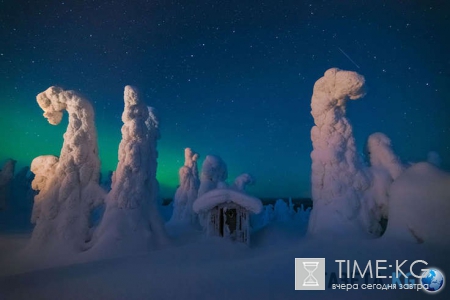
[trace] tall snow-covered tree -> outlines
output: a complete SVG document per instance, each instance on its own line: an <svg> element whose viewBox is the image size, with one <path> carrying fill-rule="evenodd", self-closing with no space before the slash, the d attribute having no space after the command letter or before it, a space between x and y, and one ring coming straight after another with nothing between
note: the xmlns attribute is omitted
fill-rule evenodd
<svg viewBox="0 0 450 300"><path fill-rule="evenodd" d="M119 243L128 248L146 248L150 242L165 242L166 237L164 226L157 207L158 185L156 179L157 157L156 143L159 136L158 121L153 109L149 109L141 100L136 90L130 86L125 86L124 99L125 104L122 116L123 125L121 130L122 134L122 139L119 146L118 156L119 160L116 171L113 173L111 190L106 197L106 207L103 218L95 235L96 247L113 247Z"/></svg>
<svg viewBox="0 0 450 300"><path fill-rule="evenodd" d="M369 170L371 178L371 186L365 193L365 199L364 206L368 216L372 215L374 217L368 219L367 222L372 222L372 224L368 224L371 232L377 235L381 233L377 223L383 218L388 218L389 203L388 198L388 191L393 181L405 170L399 158L395 154L392 148L391 141L385 134L377 132L369 136L366 147L366 153L370 162L370 166ZM373 207L369 207L370 203Z"/></svg>
<svg viewBox="0 0 450 300"><path fill-rule="evenodd" d="M323 77L315 82L311 103L312 113L315 124L311 130L311 137L313 145L313 150L311 154L312 162L312 195L314 206L312 211L308 231L313 234L319 234L325 231L343 232L348 234L355 233L361 233L365 231L360 217L362 193L370 186L370 177L365 172L362 162L357 153L351 125L346 116L346 105L349 100L356 100L361 98L365 95L364 88L365 82L364 77L355 72L339 70L335 67L326 71Z"/></svg>
<svg viewBox="0 0 450 300"><path fill-rule="evenodd" d="M37 248L64 249L71 251L83 251L86 247L86 241L90 239L89 218L91 209L103 201L104 193L98 184L100 165L98 154L97 135L94 120L94 112L90 102L73 91L67 91L57 87L51 87L37 95L37 101L49 123L55 126L61 122L64 110L68 112L69 121L67 129L64 135L64 141L59 158L52 156L41 156L34 159L31 166L31 170L36 176L32 183L33 189L38 190L39 194L35 196L35 201L33 209L32 222L36 223L29 245L33 250Z"/></svg>
<svg viewBox="0 0 450 300"><path fill-rule="evenodd" d="M180 185L176 191L173 201L173 214L170 221L173 222L183 222L195 224L197 219L197 214L193 210L192 206L198 195L198 191L200 183L197 164L198 154L193 152L190 148L186 148L184 152L185 156L185 160L184 164L179 171L179 175Z"/></svg>

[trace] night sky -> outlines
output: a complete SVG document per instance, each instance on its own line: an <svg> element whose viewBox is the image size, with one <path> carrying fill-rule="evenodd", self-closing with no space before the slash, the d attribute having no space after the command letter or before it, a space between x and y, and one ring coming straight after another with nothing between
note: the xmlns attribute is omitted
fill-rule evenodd
<svg viewBox="0 0 450 300"><path fill-rule="evenodd" d="M428 151L435 150L441 155L444 169L450 169L450 57L449 53L450 7L447 1L274 1L44 1L0 0L0 163L10 156L18 161L18 168L29 164L34 157L46 154L59 155L68 118L58 126L48 124L36 102L36 95L53 85L78 91L94 104L103 171L115 170L120 133L124 86L129 84L137 87L148 105L157 108L161 122L161 139L158 144L159 156L158 177L164 197L171 197L178 183L178 169L183 163L183 149L190 146L204 158L208 154L219 154L228 165L230 180L244 171L255 175L257 183L250 191L259 197L308 197L310 193L311 141L309 132L314 123L310 113L310 101L314 82L330 67L354 70L365 76L369 94L361 100L348 103L348 114L361 152L368 136L375 131L385 132L392 140L395 151L404 162L425 160Z"/></svg>

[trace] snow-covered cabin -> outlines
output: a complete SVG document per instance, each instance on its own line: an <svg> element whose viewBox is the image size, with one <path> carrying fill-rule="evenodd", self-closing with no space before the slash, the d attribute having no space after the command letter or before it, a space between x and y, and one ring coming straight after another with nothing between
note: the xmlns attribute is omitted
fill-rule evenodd
<svg viewBox="0 0 450 300"><path fill-rule="evenodd" d="M197 213L206 216L204 225L208 235L219 236L248 244L250 243L250 222L249 218L251 213L259 214L262 210L263 205L260 200L256 198L239 191L227 188L219 188L210 191L199 197L193 204L193 210Z"/></svg>

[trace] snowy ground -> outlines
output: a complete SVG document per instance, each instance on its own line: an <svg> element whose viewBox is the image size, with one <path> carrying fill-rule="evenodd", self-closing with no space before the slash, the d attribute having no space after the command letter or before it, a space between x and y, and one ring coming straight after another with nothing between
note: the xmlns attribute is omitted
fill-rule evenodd
<svg viewBox="0 0 450 300"><path fill-rule="evenodd" d="M254 233L251 247L216 238L205 238L201 232L191 231L174 227L168 229L173 238L173 243L163 248L144 253L100 260L101 254L79 255L75 257L54 257L40 260L33 263L20 255L20 249L25 246L29 234L0 234L0 299L266 299L318 299L322 298L345 299L450 299L450 291L448 287L437 295L430 295L420 291L399 290L393 291L364 290L352 291L333 290L329 287L324 291L294 291L294 258L299 257L325 257L327 261L327 283L332 272L338 272L334 259L356 259L361 262L371 259L425 260L442 270L450 270L450 259L448 250L424 244L415 244L382 239L351 240L313 239L305 236L305 223L293 222L289 223L274 223Z"/></svg>

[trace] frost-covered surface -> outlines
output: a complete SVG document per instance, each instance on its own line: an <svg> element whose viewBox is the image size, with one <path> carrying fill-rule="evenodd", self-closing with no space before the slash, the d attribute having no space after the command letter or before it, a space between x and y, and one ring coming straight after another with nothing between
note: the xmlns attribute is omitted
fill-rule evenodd
<svg viewBox="0 0 450 300"><path fill-rule="evenodd" d="M200 179L200 185L198 193L198 196L200 196L207 192L216 188L220 182L225 182L228 176L227 167L224 161L220 157L212 155L207 155L202 165L202 169Z"/></svg>
<svg viewBox="0 0 450 300"><path fill-rule="evenodd" d="M147 249L151 243L160 243L165 241L165 231L158 209L158 184L156 180L157 155L156 144L159 137L158 122L153 110L148 108L141 100L133 87L125 86L124 99L125 105L122 117L123 124L122 129L122 139L119 146L118 156L119 160L117 168L112 177L112 188L106 198L106 209L98 229L95 233L94 246L98 251L115 251L122 247L136 249Z"/></svg>
<svg viewBox="0 0 450 300"><path fill-rule="evenodd" d="M383 169L387 171L390 177L394 180L404 171L404 167L399 158L395 154L392 149L391 140L383 133L378 132L370 135L367 144L367 150L370 161L371 168Z"/></svg>
<svg viewBox="0 0 450 300"><path fill-rule="evenodd" d="M171 218L171 222L197 223L197 215L193 211L193 204L197 197L200 183L197 164L198 154L193 152L190 148L185 148L185 159L184 166L181 167L179 171L179 177L180 185L176 191L173 201L173 213Z"/></svg>
<svg viewBox="0 0 450 300"><path fill-rule="evenodd" d="M389 191L390 198L389 209L389 219L386 232L383 237L387 238L410 241L418 243L445 244L450 245L450 174L439 169L428 163L417 163L405 171L392 185Z"/></svg>
<svg viewBox="0 0 450 300"><path fill-rule="evenodd" d="M50 195L46 192L51 190L53 181L55 180L56 167L59 161L58 157L50 155L40 156L36 158L32 161L31 167L31 171L35 176L32 182L32 189L39 192L34 198L34 203L31 218L31 223L36 223L37 219L41 216L41 207L43 203L50 202L47 200ZM51 211L55 211L54 214L56 214L56 208L55 206L50 206L49 209L45 208L49 214Z"/></svg>
<svg viewBox="0 0 450 300"><path fill-rule="evenodd" d="M309 229L310 234L321 234L326 231L331 232L349 234L361 233L366 231L367 217L361 207L363 192L370 187L370 179L364 169L362 162L357 153L351 125L346 117L346 104L348 100L355 100L364 96L364 77L354 72L333 68L326 71L324 76L315 82L311 103L311 113L314 119L315 125L311 130L311 138L313 145L313 150L311 154L312 162L312 197L314 204L314 209L311 214Z"/></svg>
<svg viewBox="0 0 450 300"><path fill-rule="evenodd" d="M210 191L204 194L197 199L194 203L193 208L195 212L200 213L205 212L218 205L224 203L232 202L237 204L243 207L256 214L260 213L262 210L262 204L260 200L256 198L241 192L234 190L226 188L219 188Z"/></svg>
<svg viewBox="0 0 450 300"><path fill-rule="evenodd" d="M33 271L27 272L16 268L15 275L6 271L8 266L19 266L21 262L13 259L4 260L8 253L17 252L26 237L18 236L0 236L0 288L2 299L199 299L384 299L448 299L448 286L438 295L428 295L421 291L399 289L395 290L334 290L329 287L324 291L294 291L294 258L299 257L326 257L326 283L330 283L332 273L337 274L338 268L334 260L339 259L356 260L362 264L371 259L405 259L409 262L420 258L446 272L450 268L448 254L440 248L431 248L424 244L418 245L391 240L369 239L359 239L324 237L314 239L303 236L297 224L290 226L275 223L255 233L252 237L252 247L216 238L201 238L203 234L194 235L175 247L170 247L136 255L105 260L98 257L86 257L90 252L77 254L77 261L73 261L74 265L53 264L51 269L35 265ZM344 284L346 279L337 279L331 283ZM391 279L382 279L382 283L390 285ZM373 284L375 279L369 279L368 283ZM358 280L359 285L365 281Z"/></svg>
<svg viewBox="0 0 450 300"><path fill-rule="evenodd" d="M16 161L11 159L8 159L4 164L1 170L0 171L0 211L5 210L6 210L11 193L11 185L14 174L15 165Z"/></svg>
<svg viewBox="0 0 450 300"><path fill-rule="evenodd" d="M389 215L389 201L388 192L392 183L405 169L400 160L395 154L392 148L391 141L385 134L377 132L369 136L366 147L366 153L369 159L370 167L367 171L370 178L370 187L364 192L363 197L362 206L364 213L366 225L370 232L378 236L382 233L382 228L379 223L382 218L387 219Z"/></svg>
<svg viewBox="0 0 450 300"><path fill-rule="evenodd" d="M255 183L255 179L250 174L246 173L239 175L234 181L232 188L233 188L240 191L245 191L246 187L247 186L254 185Z"/></svg>
<svg viewBox="0 0 450 300"><path fill-rule="evenodd" d="M86 241L90 240L89 217L91 209L102 202L104 194L98 183L99 179L100 163L98 155L97 136L94 120L94 112L90 103L73 91L67 91L57 87L51 87L37 96L37 101L49 123L53 125L59 124L66 109L69 119L68 127L64 135L64 141L59 158L52 156L41 156L34 159L31 166L31 171L36 175L32 184L32 188L40 192L35 198L35 206L33 210L32 221L36 223L28 249L31 252L44 252L51 250L83 251L86 247Z"/></svg>

